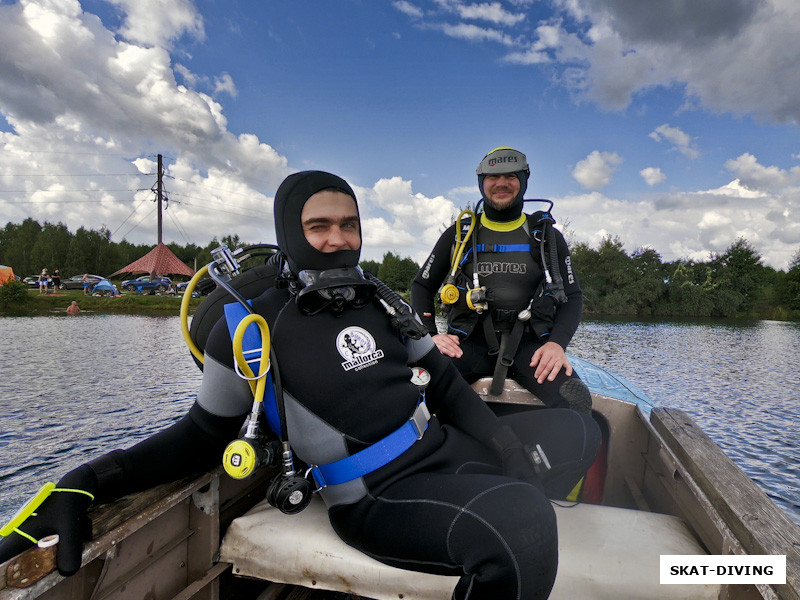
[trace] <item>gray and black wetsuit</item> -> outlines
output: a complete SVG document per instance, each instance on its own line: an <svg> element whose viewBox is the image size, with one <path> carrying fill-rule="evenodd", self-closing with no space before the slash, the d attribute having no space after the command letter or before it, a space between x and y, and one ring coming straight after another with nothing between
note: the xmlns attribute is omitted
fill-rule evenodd
<svg viewBox="0 0 800 600"><path fill-rule="evenodd" d="M599 433L593 419L569 410L537 411L508 420L497 419L427 336L419 341L401 340L378 304L346 310L340 317L325 312L312 316L303 315L281 290L269 290L252 304L268 321L285 391L289 436L298 457L307 463L322 463L347 456L385 437L408 420L419 400L419 391L410 381L409 362L425 368L433 375L425 397L432 416L423 438L398 458L364 477L322 490L334 528L344 541L382 562L408 569L462 576L454 598L484 599L509 598L547 598L557 569L557 535L554 513L547 496L563 498L591 464L599 443ZM230 339L227 327L221 322L212 332L207 346L204 379L198 402L205 411L227 417L246 414L253 400L249 389L233 371ZM503 423L510 425L524 444L540 443L554 467L538 485L504 475L502 461L486 443Z"/></svg>

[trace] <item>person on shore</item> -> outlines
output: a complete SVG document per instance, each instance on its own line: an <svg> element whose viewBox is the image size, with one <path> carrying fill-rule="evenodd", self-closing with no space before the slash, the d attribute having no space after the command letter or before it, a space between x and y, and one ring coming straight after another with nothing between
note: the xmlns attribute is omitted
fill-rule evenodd
<svg viewBox="0 0 800 600"><path fill-rule="evenodd" d="M88 273L85 273L82 278L82 284L84 295L91 295L91 291L90 290L91 286L91 282L89 278Z"/></svg>
<svg viewBox="0 0 800 600"><path fill-rule="evenodd" d="M81 310L76 301L73 300L70 305L66 310L67 314L70 315L74 316L80 314Z"/></svg>
<svg viewBox="0 0 800 600"><path fill-rule="evenodd" d="M59 269L55 269L52 275L52 284L54 293L59 291L61 283L61 278Z"/></svg>
<svg viewBox="0 0 800 600"><path fill-rule="evenodd" d="M48 288L49 278L47 269L43 268L41 272L38 280L39 286L39 294L45 294L48 292Z"/></svg>
<svg viewBox="0 0 800 600"><path fill-rule="evenodd" d="M588 468L600 444L599 428L589 416L568 410L532 411L512 418L497 417L471 388L411 315L403 335L377 298L398 296L358 267L362 239L358 206L353 190L341 177L321 171L305 171L288 176L277 190L274 203L275 228L283 259L281 283L252 300L252 310L265 319L279 372L289 441L301 461L316 466L313 476L335 531L345 542L384 563L412 570L461 576L452 596L455 600L546 599L557 575L558 544L555 514L548 497L564 498ZM194 405L182 420L128 449L112 451L68 473L30 519L18 526L32 537L59 532L57 566L64 575L79 569L87 506L217 466L225 446L236 437L254 402L250 385L234 368L229 317L223 316L212 330L206 343L202 383ZM341 476L342 460L379 449L382 460ZM0 543L0 563L31 542L14 533ZM547 455L551 468L538 473L535 456ZM413 382L412 373L429 373L427 388ZM411 428L416 432L399 445L394 434Z"/></svg>
<svg viewBox="0 0 800 600"><path fill-rule="evenodd" d="M568 247L562 234L552 226L554 221L547 210L528 215L522 210L530 172L526 156L513 148L499 147L489 152L481 161L476 171L483 209L449 227L441 236L413 281L411 288L412 307L420 316L440 351L450 357L467 381L472 382L483 376L493 376L491 394L500 394L505 376L511 377L550 407L567 407L583 412L591 411L591 394L574 371L564 352L580 323L583 301L580 287L572 267ZM434 298L444 282L440 297L447 317L447 332L439 334L435 320ZM456 240L463 240L459 254L453 246Z"/></svg>

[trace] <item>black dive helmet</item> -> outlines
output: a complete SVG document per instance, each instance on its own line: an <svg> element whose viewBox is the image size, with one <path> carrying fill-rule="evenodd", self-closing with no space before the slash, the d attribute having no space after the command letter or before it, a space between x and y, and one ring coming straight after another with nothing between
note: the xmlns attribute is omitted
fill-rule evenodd
<svg viewBox="0 0 800 600"><path fill-rule="evenodd" d="M530 174L530 170L526 156L522 153L510 147L497 147L485 155L478 166L476 171L480 192L483 199L484 211L488 218L496 222L506 222L513 221L521 215L523 208L523 200ZM491 203L485 195L483 187L485 175L500 175L499 174L515 173L520 183L520 191L509 206L502 210L497 210Z"/></svg>
<svg viewBox="0 0 800 600"><path fill-rule="evenodd" d="M326 253L316 249L308 242L303 231L301 216L304 205L311 196L323 190L335 190L352 197L358 214L358 203L354 192L347 182L335 175L321 171L304 171L288 176L277 190L274 203L274 218L278 244L284 255L289 274L290 290L294 293L298 307L306 314L315 314L325 309L330 309L336 314L340 314L345 305L361 307L369 303L374 295L376 284L366 279L358 264L361 250L342 250Z"/></svg>

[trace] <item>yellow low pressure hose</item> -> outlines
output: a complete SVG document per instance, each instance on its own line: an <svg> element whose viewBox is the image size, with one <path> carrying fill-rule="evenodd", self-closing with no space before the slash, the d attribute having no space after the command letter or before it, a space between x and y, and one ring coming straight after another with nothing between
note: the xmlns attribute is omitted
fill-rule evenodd
<svg viewBox="0 0 800 600"><path fill-rule="evenodd" d="M208 264L197 272L188 283L181 302L180 313L181 330L186 343L193 356L203 365L204 360L203 353L191 338L188 319L189 307L193 292L199 280L205 276L208 272Z"/></svg>
<svg viewBox="0 0 800 600"><path fill-rule="evenodd" d="M239 369L248 381L253 391L255 402L262 402L266 384L266 375L270 367L269 355L270 347L270 336L268 324L262 316L257 314L249 314L241 320L234 333L233 342L234 358ZM244 354L242 343L246 329L251 323L255 323L260 331L262 342L259 371L257 377L254 373Z"/></svg>
<svg viewBox="0 0 800 600"><path fill-rule="evenodd" d="M270 346L269 327L262 316L251 313L244 317L234 332L233 340L233 353L239 375L247 380L253 392L254 400L244 436L232 441L226 448L223 454L223 467L230 476L236 479L244 479L252 475L264 459L264 452L258 441L259 433L258 422L266 388L267 376L270 366L269 356ZM257 325L260 331L262 341L261 354L257 359L260 363L258 376L255 376L243 350L243 339L247 327L253 323Z"/></svg>
<svg viewBox="0 0 800 600"><path fill-rule="evenodd" d="M455 285L455 276L465 248L468 241L475 227L476 221L476 216L474 212L468 209L460 211L456 221L455 233L456 251L453 258L451 273L448 277L447 282L443 287L440 293L441 301L445 304L453 304L459 299L459 293L458 289ZM471 219L469 227L462 239L461 230L461 220L464 215L468 215Z"/></svg>

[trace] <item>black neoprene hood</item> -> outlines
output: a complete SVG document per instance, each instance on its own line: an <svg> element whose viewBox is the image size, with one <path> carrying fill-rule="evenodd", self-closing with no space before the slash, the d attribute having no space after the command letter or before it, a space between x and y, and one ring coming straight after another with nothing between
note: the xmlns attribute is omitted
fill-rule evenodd
<svg viewBox="0 0 800 600"><path fill-rule="evenodd" d="M341 250L330 253L320 252L308 242L302 229L301 214L306 201L317 192L328 189L335 189L353 197L358 213L358 204L354 192L347 182L335 175L321 171L302 171L289 176L282 182L277 191L274 202L274 219L278 245L286 256L291 271L295 275L304 270L321 270L356 267L359 261L360 250ZM361 236L359 222L359 237Z"/></svg>

